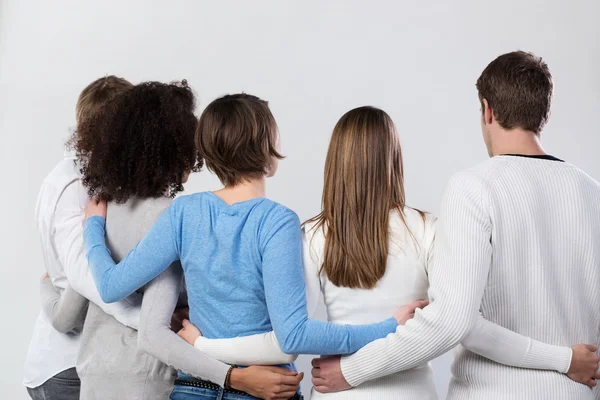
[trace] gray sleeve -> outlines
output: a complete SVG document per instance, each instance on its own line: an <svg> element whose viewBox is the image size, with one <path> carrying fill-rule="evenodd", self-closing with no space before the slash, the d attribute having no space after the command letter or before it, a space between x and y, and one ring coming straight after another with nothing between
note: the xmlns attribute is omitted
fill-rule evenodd
<svg viewBox="0 0 600 400"><path fill-rule="evenodd" d="M43 311L50 321L53 327L58 331L62 333L66 333L82 327L88 307L88 300L69 286L63 292L54 287L50 279L43 279L40 284L40 295Z"/></svg>
<svg viewBox="0 0 600 400"><path fill-rule="evenodd" d="M223 385L230 366L214 359L189 344L170 329L171 318L177 304L182 284L183 272L180 263L175 263L147 285L143 298L138 336L138 345L141 349L167 364L189 375Z"/></svg>

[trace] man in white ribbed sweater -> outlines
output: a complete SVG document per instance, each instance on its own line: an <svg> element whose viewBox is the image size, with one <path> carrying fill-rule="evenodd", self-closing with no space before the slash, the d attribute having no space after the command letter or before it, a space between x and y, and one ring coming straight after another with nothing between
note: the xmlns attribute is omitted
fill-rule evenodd
<svg viewBox="0 0 600 400"><path fill-rule="evenodd" d="M569 370L568 376L552 370L514 368L482 357L459 346L453 366L448 399L524 400L537 399L600 399L600 389L595 388L595 379L599 379L597 347L600 341L600 184L577 168L545 153L539 142L540 133L549 116L553 87L552 78L547 66L540 58L526 52L513 52L501 56L488 65L476 83L482 107L482 131L491 160L455 175L448 185L442 203L436 242L436 266L430 270L431 304L393 334L370 344L351 356L314 360L313 383L317 390L324 392L343 390L382 376L417 366L446 352L461 342L474 327L479 311L487 319L518 334L553 345L573 347L571 366L579 364L577 371ZM538 352L534 365L552 364L553 353Z"/></svg>

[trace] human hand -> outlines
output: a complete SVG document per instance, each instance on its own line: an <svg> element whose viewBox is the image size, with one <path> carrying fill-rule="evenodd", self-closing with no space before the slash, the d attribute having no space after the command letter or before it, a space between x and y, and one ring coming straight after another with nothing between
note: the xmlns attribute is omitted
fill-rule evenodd
<svg viewBox="0 0 600 400"><path fill-rule="evenodd" d="M95 198L90 199L87 204L85 208L85 221L89 218L94 216L98 216L102 217L106 220L107 208L107 202L103 200L99 200L96 196Z"/></svg>
<svg viewBox="0 0 600 400"><path fill-rule="evenodd" d="M171 320L171 330L176 333L183 329L183 320L189 320L189 307L182 307L176 309L173 314Z"/></svg>
<svg viewBox="0 0 600 400"><path fill-rule="evenodd" d="M596 353L598 347L594 345L579 344L579 345L572 347L572 355L571 364L567 374L569 378L575 381L586 385L592 388L596 386L596 379L600 379L600 374L598 370L600 358Z"/></svg>
<svg viewBox="0 0 600 400"><path fill-rule="evenodd" d="M193 346L195 343L196 339L202 335L199 329L188 320L184 319L182 323L183 328L176 334L183 338L187 342Z"/></svg>
<svg viewBox="0 0 600 400"><path fill-rule="evenodd" d="M351 385L346 380L342 373L340 364L341 356L330 356L317 358L312 360L312 381L313 385L318 392L325 393L336 392L351 389Z"/></svg>
<svg viewBox="0 0 600 400"><path fill-rule="evenodd" d="M282 368L270 366L251 366L247 368L234 368L230 376L230 386L234 389L245 392L255 397L267 400L286 399L293 397L298 390L300 383L303 378L304 374Z"/></svg>
<svg viewBox="0 0 600 400"><path fill-rule="evenodd" d="M426 307L430 302L427 300L416 300L409 304L401 307L397 310L394 316L399 325L404 325L408 320L414 318L415 310L417 309Z"/></svg>
<svg viewBox="0 0 600 400"><path fill-rule="evenodd" d="M49 278L49 276L48 272L45 272L43 276L41 278L42 281Z"/></svg>

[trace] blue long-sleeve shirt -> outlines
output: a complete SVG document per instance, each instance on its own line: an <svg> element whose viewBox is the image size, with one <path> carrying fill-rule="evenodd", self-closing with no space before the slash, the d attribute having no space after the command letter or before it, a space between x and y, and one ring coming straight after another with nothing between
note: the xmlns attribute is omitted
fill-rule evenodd
<svg viewBox="0 0 600 400"><path fill-rule="evenodd" d="M228 338L274 331L283 351L292 354L351 354L370 342L395 331L397 324L394 318L370 325L338 325L308 319L302 257L301 227L297 214L285 207L263 197L229 205L211 192L205 192L179 198L160 216L145 237L119 264L115 264L105 244L104 219L100 217L89 218L85 223L84 238L89 264L102 299L106 302L113 302L124 298L157 276L176 260L181 260L186 281L191 322L198 327L206 338Z"/></svg>

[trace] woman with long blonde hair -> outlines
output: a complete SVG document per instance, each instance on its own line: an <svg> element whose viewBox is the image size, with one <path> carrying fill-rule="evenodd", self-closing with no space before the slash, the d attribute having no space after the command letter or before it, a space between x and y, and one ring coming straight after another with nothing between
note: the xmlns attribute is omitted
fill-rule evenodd
<svg viewBox="0 0 600 400"><path fill-rule="evenodd" d="M362 324L378 320L391 308L427 298L428 282L427 272L431 262L435 233L433 216L406 205L402 151L394 123L385 111L372 107L360 107L347 112L336 125L333 131L326 160L322 212L304 225L306 249L305 262L306 276L317 276L330 321L340 324ZM313 398L403 398L436 399L431 367L426 363L416 368L371 381L351 391L337 394L322 394L313 390Z"/></svg>

